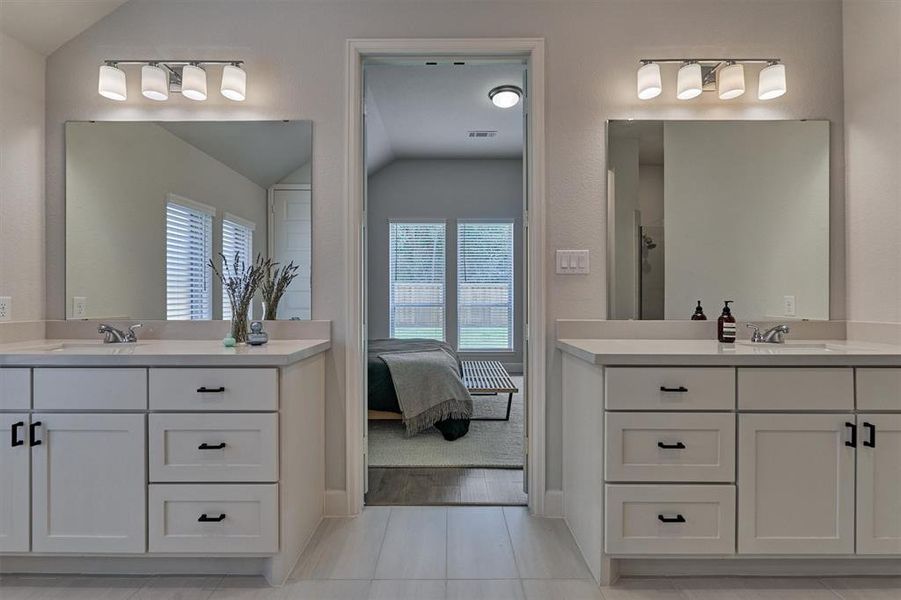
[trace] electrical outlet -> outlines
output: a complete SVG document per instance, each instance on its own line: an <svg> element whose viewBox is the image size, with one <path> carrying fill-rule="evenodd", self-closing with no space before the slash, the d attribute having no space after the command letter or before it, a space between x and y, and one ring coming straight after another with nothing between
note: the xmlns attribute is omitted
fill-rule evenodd
<svg viewBox="0 0 901 600"><path fill-rule="evenodd" d="M73 299L73 308L72 315L74 319L87 319L87 297L74 296Z"/></svg>
<svg viewBox="0 0 901 600"><path fill-rule="evenodd" d="M7 321L11 320L11 296L0 296L0 321Z"/></svg>
<svg viewBox="0 0 901 600"><path fill-rule="evenodd" d="M791 317L796 316L796 297L793 295L785 295L784 298L784 316Z"/></svg>

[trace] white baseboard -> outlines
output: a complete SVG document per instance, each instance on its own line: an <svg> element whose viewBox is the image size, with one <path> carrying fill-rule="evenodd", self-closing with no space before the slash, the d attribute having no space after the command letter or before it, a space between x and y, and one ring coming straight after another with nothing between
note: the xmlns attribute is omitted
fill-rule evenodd
<svg viewBox="0 0 901 600"><path fill-rule="evenodd" d="M347 494L346 490L332 489L327 489L324 495L324 516L329 517L344 516L348 516L348 509Z"/></svg>
<svg viewBox="0 0 901 600"><path fill-rule="evenodd" d="M901 559L864 558L860 557L838 558L749 558L725 557L710 559L667 558L661 559L614 559L621 577L651 576L671 577L676 576L762 576L768 577L791 576L864 576L897 575L901 570Z"/></svg>
<svg viewBox="0 0 901 600"><path fill-rule="evenodd" d="M264 573L267 557L159 557L137 556L133 557L87 556L2 556L0 573L40 574L92 574L115 575L258 575Z"/></svg>
<svg viewBox="0 0 901 600"><path fill-rule="evenodd" d="M563 503L563 490L546 490L544 504L544 517L553 518L563 518L564 514Z"/></svg>

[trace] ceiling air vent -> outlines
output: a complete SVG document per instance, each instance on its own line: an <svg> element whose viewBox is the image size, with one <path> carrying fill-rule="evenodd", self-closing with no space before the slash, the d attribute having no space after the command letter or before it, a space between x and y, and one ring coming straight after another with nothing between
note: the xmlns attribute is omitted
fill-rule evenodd
<svg viewBox="0 0 901 600"><path fill-rule="evenodd" d="M480 139L495 138L498 134L498 130L474 130L468 132L468 138Z"/></svg>

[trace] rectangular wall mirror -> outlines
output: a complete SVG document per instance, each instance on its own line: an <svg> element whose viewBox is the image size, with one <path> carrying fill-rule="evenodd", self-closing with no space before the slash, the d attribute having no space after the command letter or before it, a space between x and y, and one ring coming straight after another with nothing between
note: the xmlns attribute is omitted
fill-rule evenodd
<svg viewBox="0 0 901 600"><path fill-rule="evenodd" d="M66 318L158 320L229 319L230 306L207 263L211 258L219 263L220 252L248 263L260 254L283 265L293 261L299 273L278 304L278 319L311 319L312 186L311 181L312 125L311 121L193 122L71 122L66 125ZM257 297L250 318L262 318L263 310Z"/></svg>
<svg viewBox="0 0 901 600"><path fill-rule="evenodd" d="M717 319L725 300L733 300L735 315L744 320L829 319L829 122L823 121L612 121L608 122L608 318L613 319L690 319L700 299L708 319Z"/></svg>

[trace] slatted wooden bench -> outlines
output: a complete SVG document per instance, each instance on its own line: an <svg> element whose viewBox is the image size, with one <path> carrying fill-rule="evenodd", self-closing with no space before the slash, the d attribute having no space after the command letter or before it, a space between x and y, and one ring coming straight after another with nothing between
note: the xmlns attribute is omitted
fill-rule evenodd
<svg viewBox="0 0 901 600"><path fill-rule="evenodd" d="M506 416L502 418L487 417L475 418L471 420L494 421L509 421L512 404L513 394L519 391L502 364L498 361L462 361L463 377L464 384L473 396L495 395L506 393L508 397Z"/></svg>

